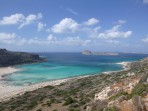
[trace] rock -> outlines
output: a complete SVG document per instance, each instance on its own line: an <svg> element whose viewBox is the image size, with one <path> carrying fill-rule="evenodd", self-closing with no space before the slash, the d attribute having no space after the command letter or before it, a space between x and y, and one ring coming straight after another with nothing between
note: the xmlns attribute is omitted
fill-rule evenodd
<svg viewBox="0 0 148 111"><path fill-rule="evenodd" d="M133 111L146 111L146 109L143 102L141 97L139 96L134 96L132 99L133 104L134 108L133 106Z"/></svg>
<svg viewBox="0 0 148 111"><path fill-rule="evenodd" d="M118 109L119 107L120 111L147 111L141 97L139 96L134 96L133 98L129 100L125 100L121 102L119 100L118 103L119 101L118 105L119 103Z"/></svg>
<svg viewBox="0 0 148 111"><path fill-rule="evenodd" d="M93 53L89 50L84 50L82 53L82 54L87 55L91 55Z"/></svg>
<svg viewBox="0 0 148 111"><path fill-rule="evenodd" d="M121 96L116 100L119 102L121 102L125 100L127 98L125 97L127 96L123 95Z"/></svg>
<svg viewBox="0 0 148 111"><path fill-rule="evenodd" d="M95 94L94 101L101 100L103 100L108 99L108 94L112 89L110 87L106 87L100 92Z"/></svg>
<svg viewBox="0 0 148 111"><path fill-rule="evenodd" d="M90 105L87 105L86 111L98 111L102 110L107 107L108 102L106 100L100 101L102 100L98 100L94 102L89 104Z"/></svg>

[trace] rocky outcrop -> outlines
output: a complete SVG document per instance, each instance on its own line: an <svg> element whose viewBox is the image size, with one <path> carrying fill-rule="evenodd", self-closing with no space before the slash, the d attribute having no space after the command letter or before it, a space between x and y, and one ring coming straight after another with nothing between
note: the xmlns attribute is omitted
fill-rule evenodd
<svg viewBox="0 0 148 111"><path fill-rule="evenodd" d="M0 49L0 67L8 66L13 65L15 65L27 63L33 63L45 61L45 59L44 58L40 58L39 55L31 53L21 52L16 52L8 51L5 49Z"/></svg>
<svg viewBox="0 0 148 111"><path fill-rule="evenodd" d="M131 63L129 65L130 69L126 71L125 72L126 77L122 77L119 81L114 83L111 85L104 88L99 92L94 94L94 101L93 103L88 105L87 110L88 111L99 111L101 110L97 108L100 107L100 108L104 107L103 110L104 111L148 111L148 58L146 58L142 60L137 62ZM98 100L100 104L102 101L106 101L107 103L107 105L98 104ZM123 74L122 76L125 74L123 72ZM97 105L99 106L96 106Z"/></svg>
<svg viewBox="0 0 148 111"><path fill-rule="evenodd" d="M82 53L82 54L87 55L110 55L114 56L119 55L119 53L109 52L93 52L89 50L84 50Z"/></svg>
<svg viewBox="0 0 148 111"><path fill-rule="evenodd" d="M98 100L94 102L89 104L86 109L86 111L102 111L106 106L107 108L107 103L108 105L107 101L103 100L104 101Z"/></svg>
<svg viewBox="0 0 148 111"><path fill-rule="evenodd" d="M92 52L89 50L84 50L82 53L82 54L87 55L92 55Z"/></svg>

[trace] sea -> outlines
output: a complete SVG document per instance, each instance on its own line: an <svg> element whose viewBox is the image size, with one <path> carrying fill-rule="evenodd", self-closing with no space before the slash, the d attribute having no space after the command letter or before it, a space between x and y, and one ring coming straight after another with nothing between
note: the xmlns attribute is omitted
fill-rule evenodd
<svg viewBox="0 0 148 111"><path fill-rule="evenodd" d="M123 53L116 56L104 55L105 56L99 55L84 55L80 53L38 53L40 56L41 57L47 58L48 61L40 63L26 64L14 66L17 68L21 69L21 70L15 73L8 75L4 77L4 81L11 85L15 85L20 86L30 84L35 84L43 82L51 81L61 79L74 77L81 76L98 74L102 74L102 72L113 71L118 71L123 69L123 66L116 63L125 62L132 62L140 60L146 57L148 57L148 54L131 54Z"/></svg>

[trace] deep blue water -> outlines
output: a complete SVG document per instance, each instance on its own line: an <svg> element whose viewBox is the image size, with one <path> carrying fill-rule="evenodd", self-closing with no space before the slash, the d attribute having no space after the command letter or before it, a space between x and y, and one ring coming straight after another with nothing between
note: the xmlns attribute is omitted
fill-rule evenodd
<svg viewBox="0 0 148 111"><path fill-rule="evenodd" d="M130 62L139 60L144 58L148 56L148 55L142 54L122 54L118 56L105 56L87 55L83 55L80 53L39 53L40 56L48 58L48 61L43 63L30 64L20 65L15 67L19 68L22 69L22 70L18 72L11 75L6 76L5 79L9 84L18 85L24 85L29 83L33 84L47 81L59 79L85 75L98 74L102 72L110 71L114 71L121 70L122 68L122 66L115 63L124 62Z"/></svg>

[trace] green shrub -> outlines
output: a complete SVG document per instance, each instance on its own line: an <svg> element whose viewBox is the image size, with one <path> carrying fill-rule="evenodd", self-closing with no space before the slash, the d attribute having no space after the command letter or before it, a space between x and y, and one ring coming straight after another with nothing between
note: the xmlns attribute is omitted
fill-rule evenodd
<svg viewBox="0 0 148 111"><path fill-rule="evenodd" d="M50 101L50 103L55 103L56 101L56 99L52 98Z"/></svg>
<svg viewBox="0 0 148 111"><path fill-rule="evenodd" d="M42 111L42 109L38 109L35 111Z"/></svg>
<svg viewBox="0 0 148 111"><path fill-rule="evenodd" d="M51 104L48 100L46 103L47 106L51 106Z"/></svg>
<svg viewBox="0 0 148 111"><path fill-rule="evenodd" d="M144 92L147 92L148 90L148 85L142 83L138 83L133 89L131 93L132 94L127 95L127 99L131 99L134 95L143 96L144 96Z"/></svg>
<svg viewBox="0 0 148 111"><path fill-rule="evenodd" d="M107 108L103 111L117 111L119 110L115 107L110 107L108 108Z"/></svg>
<svg viewBox="0 0 148 111"><path fill-rule="evenodd" d="M43 88L52 89L56 87L52 86L48 85L50 86L46 86Z"/></svg>
<svg viewBox="0 0 148 111"><path fill-rule="evenodd" d="M76 102L76 100L70 97L68 97L65 101L65 103L63 105L65 106Z"/></svg>
<svg viewBox="0 0 148 111"><path fill-rule="evenodd" d="M67 110L70 111L78 111L80 110L72 109Z"/></svg>
<svg viewBox="0 0 148 111"><path fill-rule="evenodd" d="M126 92L121 92L115 95L110 97L109 100L114 100L118 98L123 95L128 95L128 93Z"/></svg>

